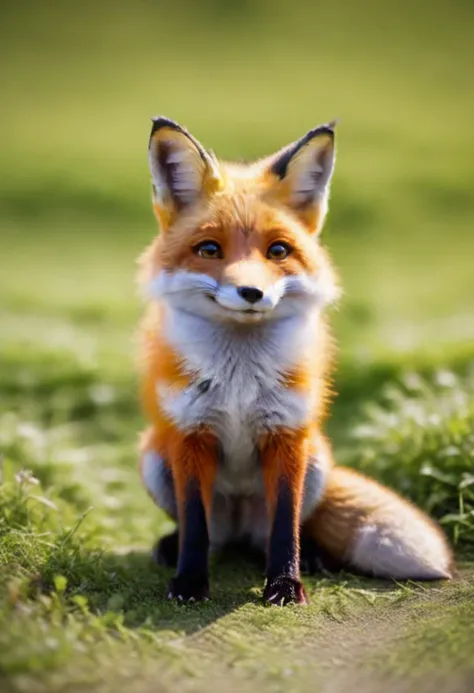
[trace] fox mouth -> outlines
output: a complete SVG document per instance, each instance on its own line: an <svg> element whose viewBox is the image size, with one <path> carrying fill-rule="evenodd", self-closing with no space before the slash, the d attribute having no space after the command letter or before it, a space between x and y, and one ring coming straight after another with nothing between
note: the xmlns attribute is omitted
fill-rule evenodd
<svg viewBox="0 0 474 693"><path fill-rule="evenodd" d="M208 299L230 314L246 314L251 315L262 314L267 311L263 311L253 308L232 309L222 305L213 294L208 294Z"/></svg>

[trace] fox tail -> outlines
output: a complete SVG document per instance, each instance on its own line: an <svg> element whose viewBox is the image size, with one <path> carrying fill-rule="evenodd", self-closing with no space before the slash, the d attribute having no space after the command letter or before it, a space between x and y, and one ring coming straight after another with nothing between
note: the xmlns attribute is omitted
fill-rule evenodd
<svg viewBox="0 0 474 693"><path fill-rule="evenodd" d="M421 580L448 579L452 577L453 555L441 530L427 515L391 490L351 469L336 466L331 469L323 498L310 518L304 523L303 534L313 540L338 564L354 569L358 572L384 578Z"/></svg>

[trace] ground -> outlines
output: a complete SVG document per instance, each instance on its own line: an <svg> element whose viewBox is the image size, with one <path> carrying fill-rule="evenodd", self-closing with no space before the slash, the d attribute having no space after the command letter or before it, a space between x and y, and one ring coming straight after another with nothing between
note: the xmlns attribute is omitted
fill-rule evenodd
<svg viewBox="0 0 474 693"><path fill-rule="evenodd" d="M314 681L327 691L338 691L357 680L376 691L379 680L399 691L400 677L412 691L420 688L420 682L445 681L443 690L460 691L474 673L470 655L474 620L474 569L468 558L473 536L472 456L473 384L469 349L463 344L444 344L441 354L422 349L407 355L396 352L357 359L361 341L346 347L336 380L339 392L328 427L339 461L357 465L405 493L438 517L457 546L460 575L449 584L392 584L341 574L306 578L311 604L308 608L266 608L260 604L262 576L258 569L237 559L212 565L212 603L183 607L163 599L170 572L155 567L149 558L152 541L173 526L150 502L140 484L136 466L136 441L143 422L137 402L133 352L134 327L128 311L140 311L126 280L126 309L113 289L133 274L133 242L110 246L82 233L78 243L54 238L54 253L44 252L44 239L29 234L30 258L22 257L21 244L12 234L8 247L7 286L1 371L3 396L1 406L2 482L0 513L1 602L0 661L4 690L116 689L125 685L130 690L167 689L196 690L207 688L239 690L258 683L262 690L313 690ZM19 256L23 261L21 279L28 301L23 304L15 292ZM51 265L42 271L42 284L36 288L35 266L42 252ZM97 268L107 268L107 284Z"/></svg>
<svg viewBox="0 0 474 693"><path fill-rule="evenodd" d="M199 3L173 3L164 15L150 3L114 3L114 13L105 1L58 4L44 0L39 11L19 12L14 3L6 3L0 52L8 71L0 121L2 133L0 232L0 686L3 691L183 691L246 690L338 693L356 685L363 691L466 692L474 679L474 397L473 168L472 9L470 3L397 3L393 10L376 3L335 3L310 11L306 3ZM327 426L339 462L361 468L416 502L440 521L456 551L459 573L452 582L427 584L382 582L340 573L305 578L311 605L281 609L261 605L262 576L258 568L235 557L212 564L212 602L182 606L163 600L170 571L155 568L149 557L151 544L173 525L147 498L137 474L137 436L144 424L137 398L134 331L142 308L134 285L135 259L157 230L150 210L146 152L150 115L161 112L182 122L219 155L250 157L269 153L319 123L338 115L338 160L327 227L322 238L334 258L345 292L331 319L339 346L334 388L337 393Z"/></svg>

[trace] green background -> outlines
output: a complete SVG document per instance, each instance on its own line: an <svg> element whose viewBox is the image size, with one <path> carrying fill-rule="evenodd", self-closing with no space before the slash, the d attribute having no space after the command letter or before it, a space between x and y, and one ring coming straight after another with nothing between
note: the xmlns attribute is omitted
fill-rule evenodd
<svg viewBox="0 0 474 693"><path fill-rule="evenodd" d="M412 677L413 691L460 691L472 675L473 571L468 558L474 542L474 348L474 41L474 4L468 1L320 2L261 0L22 2L1 2L0 57L2 76L0 119L0 686L6 690L158 690L230 690L256 686L263 691L315 691L313 682L341 675L342 691L363 671L362 689L375 691L386 675ZM338 155L329 215L324 234L346 293L332 316L339 347L334 413L328 425L338 460L363 468L408 496L440 520L457 548L462 579L444 588L386 584L344 576L307 578L312 605L306 610L266 610L260 604L262 575L247 565L212 566L212 603L184 610L161 599L171 571L156 571L149 561L149 546L172 525L147 499L136 470L138 433L144 424L136 395L135 330L142 309L135 285L136 259L157 231L151 209L147 151L150 117L161 113L178 121L223 159L246 159L265 155L337 116Z"/></svg>
<svg viewBox="0 0 474 693"><path fill-rule="evenodd" d="M268 154L322 122L339 116L338 159L326 236L347 293L336 319L342 339L342 350L365 359L373 358L374 349L392 352L432 351L474 338L473 301L474 137L472 125L474 94L472 86L474 9L470 2L316 3L246 0L161 3L148 0L131 3L98 1L75 3L2 3L1 58L4 72L0 124L3 137L1 164L1 300L10 320L7 339L27 329L27 320L62 312L66 318L87 310L106 324L116 316L132 327L138 309L133 287L133 260L156 231L150 208L146 152L151 116L163 113L184 124L221 158L247 158Z"/></svg>

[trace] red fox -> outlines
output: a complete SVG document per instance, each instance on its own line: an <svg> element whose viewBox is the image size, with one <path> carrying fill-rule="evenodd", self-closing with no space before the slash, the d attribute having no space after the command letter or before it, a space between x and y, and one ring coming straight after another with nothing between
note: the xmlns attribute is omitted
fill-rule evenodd
<svg viewBox="0 0 474 693"><path fill-rule="evenodd" d="M161 231L141 258L140 280L145 286L149 301L142 329L142 401L150 423L141 443L141 477L154 502L177 521L178 531L160 542L157 553L161 562L177 561L177 572L167 591L168 599L201 600L209 598L208 553L240 539L267 555L263 600L275 604L304 603L308 600L300 576L300 537L308 538L315 552L320 548L343 565L367 574L390 578L432 579L451 578L452 554L441 531L427 516L391 491L352 470L334 466L330 445L322 433L333 347L323 309L338 296L338 281L318 237L327 211L329 188L335 160L335 123L319 126L272 156L247 166L220 162L185 129L164 116L153 120L149 149L154 209Z"/></svg>

